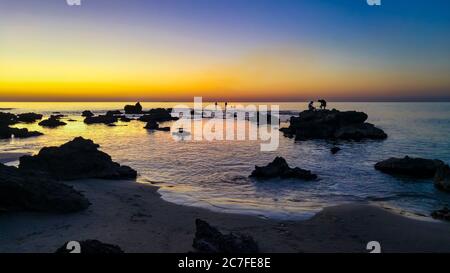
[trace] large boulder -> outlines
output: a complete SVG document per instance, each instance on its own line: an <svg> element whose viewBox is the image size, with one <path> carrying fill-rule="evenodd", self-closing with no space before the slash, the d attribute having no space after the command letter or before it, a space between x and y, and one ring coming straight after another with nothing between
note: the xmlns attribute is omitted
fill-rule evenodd
<svg viewBox="0 0 450 273"><path fill-rule="evenodd" d="M0 124L0 139L9 139L13 136L16 138L26 138L39 136L44 135L40 132L34 131L29 131L28 129L24 128L15 128L2 124Z"/></svg>
<svg viewBox="0 0 450 273"><path fill-rule="evenodd" d="M67 125L68 124L64 122L59 120L59 116L51 116L51 117L47 119L40 122L39 121L39 125L43 127L54 128L61 126Z"/></svg>
<svg viewBox="0 0 450 273"><path fill-rule="evenodd" d="M134 105L126 105L124 108L125 114L142 114L142 107L140 103L138 102Z"/></svg>
<svg viewBox="0 0 450 273"><path fill-rule="evenodd" d="M43 116L42 114L30 113L24 113L22 114L18 114L17 116L17 120L20 122L29 123L33 123L37 121L37 120L41 120Z"/></svg>
<svg viewBox="0 0 450 273"><path fill-rule="evenodd" d="M79 250L81 254L120 254L125 252L117 245L108 244L101 242L97 240L85 240L83 241L79 241L80 248ZM68 247L69 242L65 242L64 245L57 249L58 250L54 253L63 254L72 253L70 252L74 249L71 249L70 244Z"/></svg>
<svg viewBox="0 0 450 273"><path fill-rule="evenodd" d="M44 175L34 174L36 175L30 175L14 167L6 166L0 163L0 210L8 211L17 210L55 212L65 213L78 211L86 209L90 204L88 200L79 192L75 190L70 186L50 180Z"/></svg>
<svg viewBox="0 0 450 273"><path fill-rule="evenodd" d="M386 160L376 163L374 167L378 170L385 173L395 175L401 175L408 176L416 178L433 178L439 166L445 164L439 160L435 160L419 158L412 158L408 156L403 157L405 158L390 158Z"/></svg>
<svg viewBox="0 0 450 273"><path fill-rule="evenodd" d="M146 114L140 117L139 120L145 122L153 121L158 122L163 122L175 120L179 120L178 119L177 117L172 117L171 113L172 109L157 108L156 109L152 109L147 112L146 113Z"/></svg>
<svg viewBox="0 0 450 273"><path fill-rule="evenodd" d="M118 117L113 115L101 115L97 116L94 116L86 117L84 121L84 123L89 124L105 124L109 125L114 123L118 121Z"/></svg>
<svg viewBox="0 0 450 273"><path fill-rule="evenodd" d="M77 137L71 141L66 143L59 147L48 147L42 148L38 154L33 156L25 156L21 157L19 167L22 171L44 173L57 180L73 180L89 178L108 179L133 179L137 177L137 172L128 166L122 166L117 163L112 161L111 157L107 154L98 150L99 146L92 141L81 137Z"/></svg>
<svg viewBox="0 0 450 273"><path fill-rule="evenodd" d="M334 109L332 110L307 110L300 113L298 117L291 117L289 128L283 128L282 131L287 136L295 135L297 140L320 139L340 139L351 140L374 139L384 139L388 137L382 130L369 123L365 123L368 117L364 112L348 111L342 112Z"/></svg>
<svg viewBox="0 0 450 273"><path fill-rule="evenodd" d="M231 254L248 253L258 253L259 249L257 244L252 237L247 235L230 233L228 234L223 234L216 228L211 226L206 222L200 219L196 219L196 231L195 236L193 242L193 246L198 252L203 253L227 253Z"/></svg>
<svg viewBox="0 0 450 273"><path fill-rule="evenodd" d="M18 122L17 117L16 115L9 113L0 112L0 126L7 126L16 124Z"/></svg>
<svg viewBox="0 0 450 273"><path fill-rule="evenodd" d="M81 116L86 117L91 117L95 115L91 112L92 111L87 110L86 110L82 112Z"/></svg>
<svg viewBox="0 0 450 273"><path fill-rule="evenodd" d="M312 171L302 169L297 167L291 169L288 164L284 158L280 157L276 157L273 162L269 163L268 165L263 167L255 166L255 170L251 173L250 177L258 178L262 179L281 178L292 178L304 180L313 180L317 179L317 175L310 172Z"/></svg>
<svg viewBox="0 0 450 273"><path fill-rule="evenodd" d="M436 171L434 178L434 183L435 187L441 190L448 192L450 192L450 169L449 165L444 164L440 165L439 165Z"/></svg>

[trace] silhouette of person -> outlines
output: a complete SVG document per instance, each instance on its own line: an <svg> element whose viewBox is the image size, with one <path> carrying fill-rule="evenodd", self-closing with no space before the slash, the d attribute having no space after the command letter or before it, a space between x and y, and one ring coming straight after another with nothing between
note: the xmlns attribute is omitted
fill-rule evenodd
<svg viewBox="0 0 450 273"><path fill-rule="evenodd" d="M326 109L327 103L324 99L322 99L320 100L317 101L320 103L320 109Z"/></svg>
<svg viewBox="0 0 450 273"><path fill-rule="evenodd" d="M308 110L313 111L316 109L313 104L315 102L311 101L310 101L308 105Z"/></svg>

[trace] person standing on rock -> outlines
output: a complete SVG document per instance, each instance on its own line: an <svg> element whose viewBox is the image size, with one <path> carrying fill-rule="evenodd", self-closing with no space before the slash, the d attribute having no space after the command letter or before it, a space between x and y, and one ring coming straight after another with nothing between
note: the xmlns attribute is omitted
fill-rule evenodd
<svg viewBox="0 0 450 273"><path fill-rule="evenodd" d="M327 102L323 99L317 101L320 103L320 109L321 109L325 110L327 105Z"/></svg>
<svg viewBox="0 0 450 273"><path fill-rule="evenodd" d="M310 101L308 105L308 110L313 111L316 109L313 104L314 104L314 101Z"/></svg>

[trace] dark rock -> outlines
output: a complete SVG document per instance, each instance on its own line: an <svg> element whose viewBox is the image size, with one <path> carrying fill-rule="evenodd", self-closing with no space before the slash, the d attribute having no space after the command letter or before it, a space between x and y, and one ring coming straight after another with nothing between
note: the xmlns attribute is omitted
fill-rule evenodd
<svg viewBox="0 0 450 273"><path fill-rule="evenodd" d="M376 127L372 124L368 123L349 125L339 128L334 134L334 138L348 140L355 140L357 141L365 139L386 139L387 137L384 131Z"/></svg>
<svg viewBox="0 0 450 273"><path fill-rule="evenodd" d="M97 116L86 117L83 123L90 124L110 124L114 123L118 121L118 117L117 116L105 115L101 115Z"/></svg>
<svg viewBox="0 0 450 273"><path fill-rule="evenodd" d="M156 109L152 109L145 113L147 114L142 116L138 120L145 122L153 121L158 122L164 122L169 121L176 120L180 119L176 117L172 117L171 113L172 109L157 108Z"/></svg>
<svg viewBox="0 0 450 273"><path fill-rule="evenodd" d="M39 136L44 135L40 132L34 131L29 131L28 129L24 128L18 129L20 128L14 128L4 125L0 124L0 139L8 139L12 137L13 136L16 138L26 138Z"/></svg>
<svg viewBox="0 0 450 273"><path fill-rule="evenodd" d="M49 117L55 119L60 119L66 117L66 115L62 114L54 114Z"/></svg>
<svg viewBox="0 0 450 273"><path fill-rule="evenodd" d="M34 113L22 113L24 114L19 114L17 115L17 119L19 122L30 123L36 122L38 120L42 119L43 115Z"/></svg>
<svg viewBox="0 0 450 273"><path fill-rule="evenodd" d="M107 111L106 115L109 116L122 115L122 112L119 110L114 110L112 111Z"/></svg>
<svg viewBox="0 0 450 273"><path fill-rule="evenodd" d="M448 192L450 192L450 169L449 165L444 164L440 165L439 165L436 171L434 178L434 183L435 187L441 190Z"/></svg>
<svg viewBox="0 0 450 273"><path fill-rule="evenodd" d="M442 208L444 209L433 211L431 214L431 216L435 219L443 220L448 221L450 221L450 209L449 209L446 207Z"/></svg>
<svg viewBox="0 0 450 273"><path fill-rule="evenodd" d="M385 139L387 136L382 130L369 123L365 123L368 116L364 112L348 111L342 112L334 109L332 110L309 110L301 112L298 117L291 117L290 122L289 130L283 129L285 134L295 134L297 140L320 139L341 139L352 140L375 139Z"/></svg>
<svg viewBox="0 0 450 273"><path fill-rule="evenodd" d="M129 122L133 119L131 119L125 116L121 116L119 117L120 121L125 122Z"/></svg>
<svg viewBox="0 0 450 273"><path fill-rule="evenodd" d="M16 115L9 113L0 112L0 126L7 126L16 124L18 122L17 117Z"/></svg>
<svg viewBox="0 0 450 273"><path fill-rule="evenodd" d="M150 130L166 131L170 131L171 128L169 127L159 127L159 125L156 121L152 120L150 120L150 122L149 120L144 128Z"/></svg>
<svg viewBox="0 0 450 273"><path fill-rule="evenodd" d="M95 144L92 140L88 140L81 137L77 137L71 141L66 143L59 147L48 147L42 148L38 154L33 156L24 156L20 158L20 162L19 169L32 173L38 172L45 173L54 179L61 180L72 180L88 178L109 179L133 179L137 177L137 172L128 166L122 166L112 161L111 157L107 154L98 150L99 145Z"/></svg>
<svg viewBox="0 0 450 273"><path fill-rule="evenodd" d="M159 128L159 124L155 121L154 120L150 120L150 122L149 120L144 128L150 130L155 130Z"/></svg>
<svg viewBox="0 0 450 273"><path fill-rule="evenodd" d="M59 120L58 117L52 116L49 119L39 122L39 125L45 127L51 128L55 128L61 126L67 125L68 124L64 122Z"/></svg>
<svg viewBox="0 0 450 273"><path fill-rule="evenodd" d="M9 211L14 210L40 211L65 213L78 211L86 209L90 204L88 200L79 192L75 190L70 186L50 180L44 175L30 175L21 171L15 167L11 167L0 164L0 209Z"/></svg>
<svg viewBox="0 0 450 273"><path fill-rule="evenodd" d="M302 169L297 167L295 168L290 168L285 159L281 157L276 157L273 162L269 163L268 165L263 167L255 166L255 169L250 176L251 177L266 179L274 178L278 177L283 178L294 178L304 180L313 180L317 179L317 175L310 172L312 171Z"/></svg>
<svg viewBox="0 0 450 273"><path fill-rule="evenodd" d="M83 254L120 254L125 252L119 247L120 246L109 244L103 243L97 240L87 240L83 241L79 241L80 247L80 253ZM69 242L66 242L64 245L57 249L58 250L54 253L62 254L69 253L73 250L71 249L67 249L68 247L67 246Z"/></svg>
<svg viewBox="0 0 450 273"><path fill-rule="evenodd" d="M82 112L82 116L85 117L91 117L95 115L91 112L92 111L87 110L86 110Z"/></svg>
<svg viewBox="0 0 450 273"><path fill-rule="evenodd" d="M134 105L126 105L124 108L125 113L128 114L142 114L142 107L140 103L138 102Z"/></svg>
<svg viewBox="0 0 450 273"><path fill-rule="evenodd" d="M258 253L259 249L257 244L251 236L231 233L223 235L217 228L211 226L206 222L200 219L196 219L196 230L195 237L193 241L193 246L198 252L203 253L228 253L232 254L243 253Z"/></svg>
<svg viewBox="0 0 450 273"><path fill-rule="evenodd" d="M332 154L335 154L337 153L342 149L336 146L335 146L330 149L330 150Z"/></svg>
<svg viewBox="0 0 450 273"><path fill-rule="evenodd" d="M434 160L419 158L412 158L407 156L403 158L390 158L386 160L379 162L375 164L375 169L376 169L385 173L396 175L403 175L418 178L431 178L435 175L436 171L439 166L443 165L443 162L439 160Z"/></svg>

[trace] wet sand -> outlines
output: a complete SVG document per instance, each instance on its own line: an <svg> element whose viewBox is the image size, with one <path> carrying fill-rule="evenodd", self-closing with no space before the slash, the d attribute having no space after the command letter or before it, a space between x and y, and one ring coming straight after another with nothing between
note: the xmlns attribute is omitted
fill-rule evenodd
<svg viewBox="0 0 450 273"><path fill-rule="evenodd" d="M450 252L450 223L423 221L408 218L374 206L363 204L351 204L327 208L309 220L299 221L278 221L243 215L218 213L203 209L178 205L161 200L156 187L131 181L82 180L68 183L84 193L92 203L91 207L83 212L65 215L23 212L19 213L9 213L0 215L0 252L53 252L65 242L71 240L97 239L107 243L117 244L126 252L175 252L182 253L194 250L191 246L195 231L195 218L201 218L225 232L230 231L250 234L258 243L262 252L367 252L366 245L369 241L380 241L383 252Z"/></svg>

